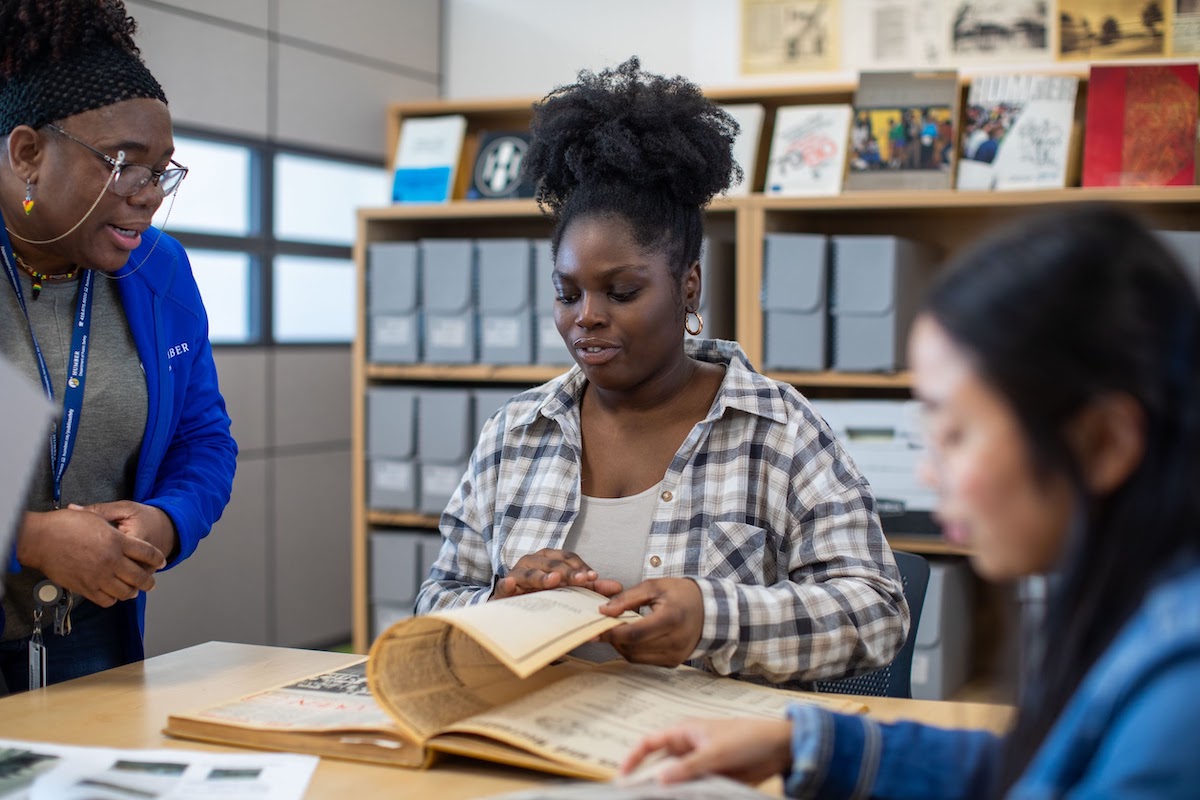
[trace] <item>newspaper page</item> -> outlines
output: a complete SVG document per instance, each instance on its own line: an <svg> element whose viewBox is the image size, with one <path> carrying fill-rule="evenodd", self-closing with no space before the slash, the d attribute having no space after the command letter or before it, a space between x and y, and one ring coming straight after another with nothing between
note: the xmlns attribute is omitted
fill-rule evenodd
<svg viewBox="0 0 1200 800"><path fill-rule="evenodd" d="M762 800L779 796L770 794L721 776L707 776L696 780L668 785L659 784L651 778L634 781L623 779L603 783L589 782L575 782L552 784L542 787L494 796L491 800Z"/></svg>
<svg viewBox="0 0 1200 800"><path fill-rule="evenodd" d="M584 588L569 587L517 596L478 605L401 620L382 634L373 646L368 662L368 679L372 692L406 734L421 742L451 723L485 711L553 681L576 668L567 665L541 670L555 659L612 628L640 617L633 611L613 619L599 613L598 608L607 598Z"/></svg>
<svg viewBox="0 0 1200 800"><path fill-rule="evenodd" d="M845 39L845 67L863 71L893 69L935 68L949 66L946 3L942 0L843 0L843 13L848 25L853 25L856 34Z"/></svg>
<svg viewBox="0 0 1200 800"><path fill-rule="evenodd" d="M746 74L797 72L838 69L840 65L840 0L742 0L742 43L741 70Z"/></svg>
<svg viewBox="0 0 1200 800"><path fill-rule="evenodd" d="M1200 54L1200 0L1175 0L1172 28L1172 55L1193 55Z"/></svg>
<svg viewBox="0 0 1200 800"><path fill-rule="evenodd" d="M447 732L472 734L508 742L555 762L571 765L582 773L610 779L630 751L644 736L692 717L783 719L788 706L797 702L815 702L833 710L860 714L867 708L859 703L776 689L684 667L668 668L612 662L565 677L542 689L448 726ZM454 749L442 746L436 739L431 744L438 749Z"/></svg>
<svg viewBox="0 0 1200 800"><path fill-rule="evenodd" d="M294 731L376 730L382 732L394 732L395 728L393 721L374 699L368 687L366 677L366 658L344 668L311 676L295 682L246 696L224 704L205 708L189 715L196 718L239 727Z"/></svg>
<svg viewBox="0 0 1200 800"><path fill-rule="evenodd" d="M1166 25L1161 3L1148 3L1143 0L1059 0L1059 55L1062 60L1078 60L1101 61L1117 59L1148 57L1158 58L1166 55Z"/></svg>
<svg viewBox="0 0 1200 800"><path fill-rule="evenodd" d="M70 746L0 739L0 800L133 800L141 798L161 798L165 800L205 800L209 798L254 797L260 800L294 800L302 797L319 760L315 757L289 754L227 754L182 750L136 750Z"/></svg>

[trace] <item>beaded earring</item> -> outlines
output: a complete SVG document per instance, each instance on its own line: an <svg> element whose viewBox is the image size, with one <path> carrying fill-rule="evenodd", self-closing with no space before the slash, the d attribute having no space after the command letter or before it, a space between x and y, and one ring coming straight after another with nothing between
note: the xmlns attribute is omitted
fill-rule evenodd
<svg viewBox="0 0 1200 800"><path fill-rule="evenodd" d="M23 209L27 216L31 214L35 204L33 197L33 190L31 181L27 179L27 186L25 198L23 202Z"/></svg>

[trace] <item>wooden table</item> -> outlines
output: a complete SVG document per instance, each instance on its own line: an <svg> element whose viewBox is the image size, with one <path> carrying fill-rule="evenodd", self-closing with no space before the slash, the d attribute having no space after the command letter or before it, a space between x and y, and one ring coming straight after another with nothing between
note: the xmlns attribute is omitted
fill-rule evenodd
<svg viewBox="0 0 1200 800"><path fill-rule="evenodd" d="M231 749L169 738L160 733L168 714L200 708L349 663L359 657L328 652L211 642L37 691L0 698L0 738L123 748L168 748L236 752ZM445 800L482 797L536 786L552 778L532 772L467 760L448 758L429 772L322 759L307 792L307 798L365 798L383 796ZM1011 718L1011 708L995 705L863 697L873 715L885 721L902 718L949 726L1004 730Z"/></svg>

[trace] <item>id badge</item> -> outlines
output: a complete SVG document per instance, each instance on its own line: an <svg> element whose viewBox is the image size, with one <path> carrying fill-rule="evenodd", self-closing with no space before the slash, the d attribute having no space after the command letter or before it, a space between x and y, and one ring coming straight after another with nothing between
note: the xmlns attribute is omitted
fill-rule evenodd
<svg viewBox="0 0 1200 800"><path fill-rule="evenodd" d="M30 639L28 656L29 680L29 690L42 689L46 684L46 672L47 662L45 649L38 636Z"/></svg>

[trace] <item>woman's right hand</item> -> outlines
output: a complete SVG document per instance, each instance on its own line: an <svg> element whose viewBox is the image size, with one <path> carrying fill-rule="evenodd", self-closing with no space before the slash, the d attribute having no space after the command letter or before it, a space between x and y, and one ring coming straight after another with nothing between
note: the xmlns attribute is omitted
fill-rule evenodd
<svg viewBox="0 0 1200 800"><path fill-rule="evenodd" d="M583 586L607 597L620 593L623 588L619 582L600 578L595 570L591 569L578 555L570 551L551 549L545 549L521 557L505 577L496 582L491 599L499 599L516 595L568 586Z"/></svg>
<svg viewBox="0 0 1200 800"><path fill-rule="evenodd" d="M18 538L17 556L22 565L39 570L58 585L84 597L102 607L109 607L118 601L132 599L141 591L150 591L155 585L154 573L166 564L163 553L146 542L123 533L96 514L84 510L63 509L49 512L26 512Z"/></svg>

